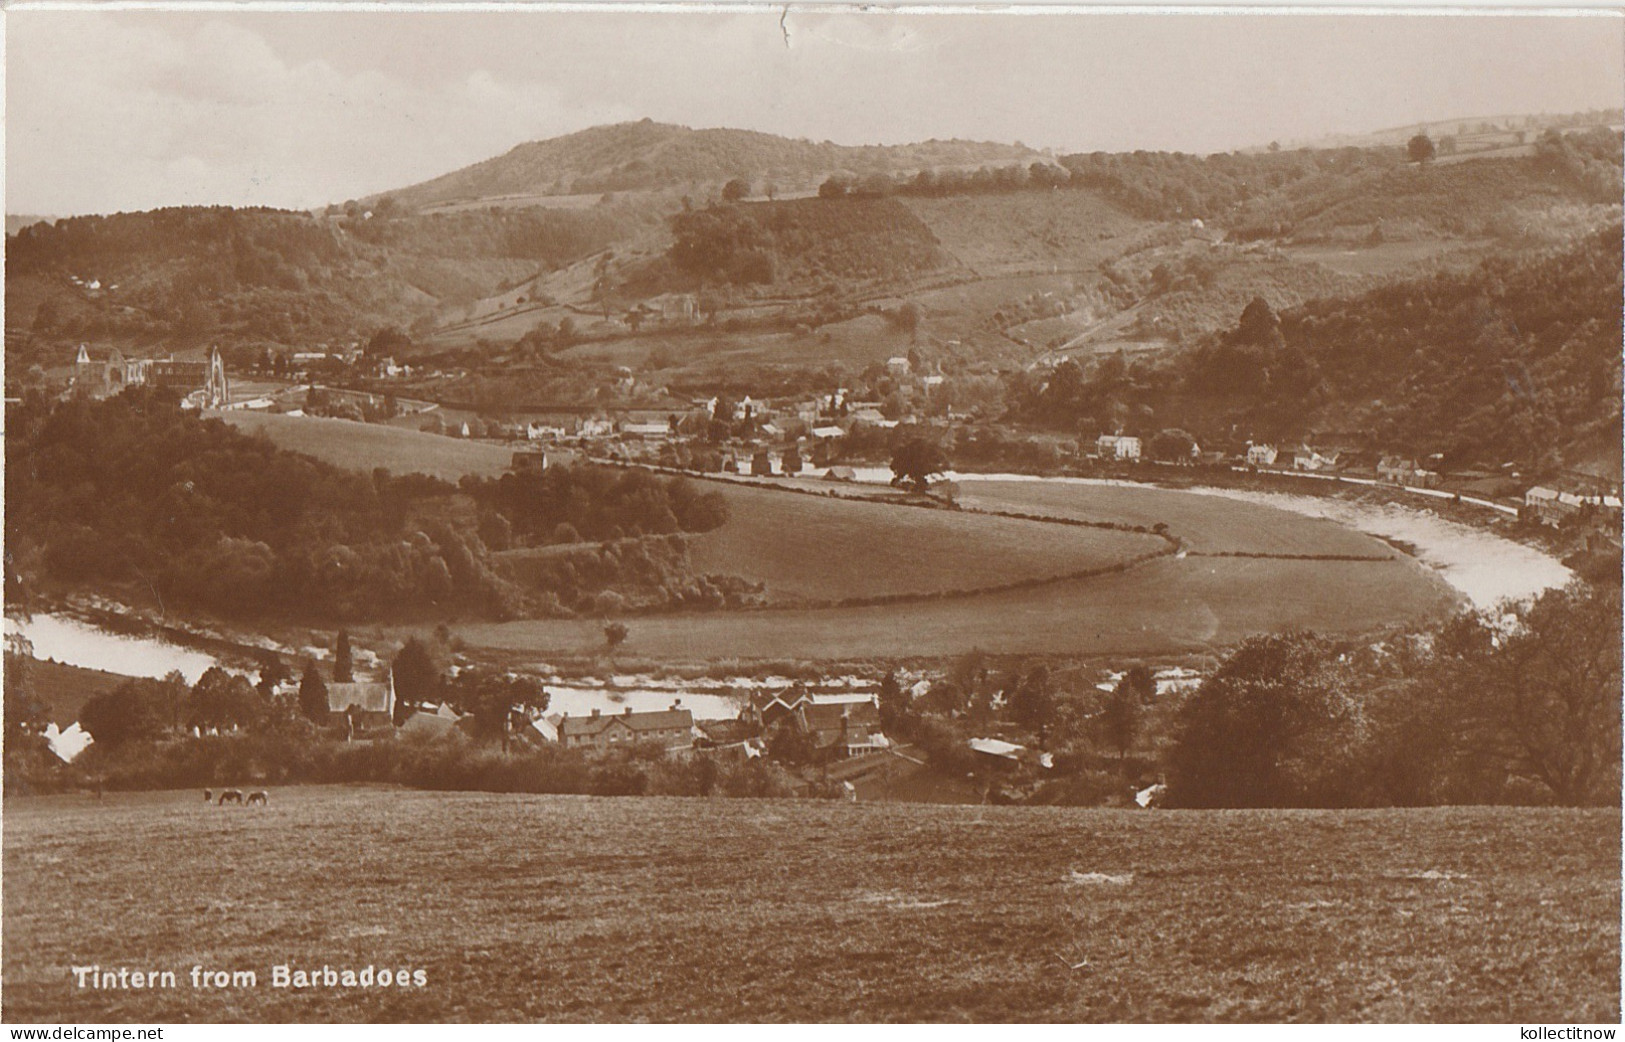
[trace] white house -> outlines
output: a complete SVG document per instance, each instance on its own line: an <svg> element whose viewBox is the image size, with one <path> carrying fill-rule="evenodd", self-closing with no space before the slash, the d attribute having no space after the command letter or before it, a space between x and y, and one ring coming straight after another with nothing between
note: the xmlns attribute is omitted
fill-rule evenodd
<svg viewBox="0 0 1625 1042"><path fill-rule="evenodd" d="M1253 444L1249 443L1246 458L1248 464L1254 466L1271 466L1275 464L1278 457L1278 451L1275 446L1267 444Z"/></svg>
<svg viewBox="0 0 1625 1042"><path fill-rule="evenodd" d="M1337 465L1339 454L1335 452L1324 454L1312 448L1306 444L1295 450L1293 458L1293 466L1295 470L1310 472L1334 469Z"/></svg>
<svg viewBox="0 0 1625 1042"><path fill-rule="evenodd" d="M1103 435L1097 439L1096 454L1103 459L1128 460L1139 460L1141 456L1141 442L1140 438L1117 435Z"/></svg>

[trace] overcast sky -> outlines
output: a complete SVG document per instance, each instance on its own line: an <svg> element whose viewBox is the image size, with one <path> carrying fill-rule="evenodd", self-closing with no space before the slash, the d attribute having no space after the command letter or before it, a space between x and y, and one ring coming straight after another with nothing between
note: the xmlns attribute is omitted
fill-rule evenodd
<svg viewBox="0 0 1625 1042"><path fill-rule="evenodd" d="M736 13L348 12L12 11L6 16L6 203L8 212L60 215L208 203L310 207L415 183L535 140L609 122L650 118L695 126L729 126L855 145L959 137L1077 150L1172 149L1203 152L1463 116L1618 107L1625 89L1625 20L1597 17L950 14L901 16L800 11Z"/></svg>

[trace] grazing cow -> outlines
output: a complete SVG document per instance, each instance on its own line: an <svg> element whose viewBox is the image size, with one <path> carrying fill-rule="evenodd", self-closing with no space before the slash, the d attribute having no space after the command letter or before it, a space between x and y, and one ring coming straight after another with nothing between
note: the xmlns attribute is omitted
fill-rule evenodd
<svg viewBox="0 0 1625 1042"><path fill-rule="evenodd" d="M203 792L203 800L206 804L213 802L214 797L212 790L206 788Z"/></svg>
<svg viewBox="0 0 1625 1042"><path fill-rule="evenodd" d="M218 805L222 806L229 802L239 804L243 804L243 795L241 791L233 789L222 791L218 799Z"/></svg>
<svg viewBox="0 0 1625 1042"><path fill-rule="evenodd" d="M268 792L261 790L249 793L246 803L251 806L257 804L262 805L268 805Z"/></svg>

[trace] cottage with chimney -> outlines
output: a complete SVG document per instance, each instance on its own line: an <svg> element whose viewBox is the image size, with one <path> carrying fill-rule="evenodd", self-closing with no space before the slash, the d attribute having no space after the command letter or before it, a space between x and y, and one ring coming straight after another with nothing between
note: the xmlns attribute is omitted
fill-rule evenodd
<svg viewBox="0 0 1625 1042"><path fill-rule="evenodd" d="M674 704L668 711L638 712L627 706L621 714L604 714L596 708L587 717L563 715L546 719L549 727L556 730L559 745L571 748L604 748L646 742L660 742L668 753L692 751L694 743L694 724L691 712Z"/></svg>

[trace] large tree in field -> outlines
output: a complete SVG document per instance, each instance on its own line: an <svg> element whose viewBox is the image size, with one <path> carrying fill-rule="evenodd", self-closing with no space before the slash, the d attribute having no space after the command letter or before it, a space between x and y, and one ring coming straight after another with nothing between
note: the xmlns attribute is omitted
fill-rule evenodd
<svg viewBox="0 0 1625 1042"><path fill-rule="evenodd" d="M1339 805L1351 799L1353 772L1350 768L1361 733L1361 716L1335 649L1311 633L1290 633L1257 637L1245 641L1181 708L1169 761L1170 803L1190 807L1262 807Z"/></svg>
<svg viewBox="0 0 1625 1042"><path fill-rule="evenodd" d="M944 473L950 464L940 445L922 438L910 438L895 451L890 462L890 467L894 474L893 485L911 484L922 491L929 487L929 477Z"/></svg>
<svg viewBox="0 0 1625 1042"><path fill-rule="evenodd" d="M1434 141L1424 132L1420 132L1409 139L1407 146L1407 157L1410 161L1422 164L1428 163L1435 157L1436 149Z"/></svg>

